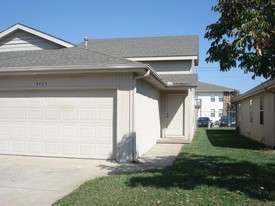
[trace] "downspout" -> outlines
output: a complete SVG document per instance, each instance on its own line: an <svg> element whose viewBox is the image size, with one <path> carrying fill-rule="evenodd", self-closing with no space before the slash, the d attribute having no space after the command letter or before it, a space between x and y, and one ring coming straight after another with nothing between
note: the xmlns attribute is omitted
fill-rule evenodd
<svg viewBox="0 0 275 206"><path fill-rule="evenodd" d="M274 108L274 112L275 110L275 92L274 92L270 90L269 91L267 87L264 88L265 92L272 93L274 97L274 101L273 103L274 105L273 104ZM274 132L274 136L273 139L274 137L273 148L275 148L275 134ZM274 121L275 119L275 111L274 113ZM275 128L275 125L274 126Z"/></svg>
<svg viewBox="0 0 275 206"><path fill-rule="evenodd" d="M136 114L135 107L136 86L136 82L139 78L140 79L144 78L150 75L150 70L148 69L146 73L144 75L136 76L133 77L132 90L133 90L132 95L132 105L131 103L132 109L131 107L132 113L132 122L131 126L132 126L131 130L132 144L132 158L133 162L138 162L137 156L138 156L137 152L136 137L136 133L135 116L135 112Z"/></svg>

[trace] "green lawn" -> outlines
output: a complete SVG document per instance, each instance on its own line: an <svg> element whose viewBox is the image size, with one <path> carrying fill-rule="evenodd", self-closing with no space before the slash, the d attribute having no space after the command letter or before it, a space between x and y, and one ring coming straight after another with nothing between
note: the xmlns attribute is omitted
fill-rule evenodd
<svg viewBox="0 0 275 206"><path fill-rule="evenodd" d="M275 154L270 150L235 133L235 131L230 129L198 129L192 144L183 146L181 152L172 166L162 170L154 170L136 173L99 178L85 183L76 190L64 198L55 203L55 206L64 205L74 205L78 206L87 205L125 205L129 206L140 205L144 206L159 205L223 205L275 205Z"/></svg>

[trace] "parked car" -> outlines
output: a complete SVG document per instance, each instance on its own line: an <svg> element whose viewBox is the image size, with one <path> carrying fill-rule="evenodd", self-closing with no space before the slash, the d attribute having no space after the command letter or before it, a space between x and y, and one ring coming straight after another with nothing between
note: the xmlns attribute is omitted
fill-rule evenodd
<svg viewBox="0 0 275 206"><path fill-rule="evenodd" d="M222 116L220 119L220 127L225 126L229 126L234 127L236 125L236 121L234 117L228 116Z"/></svg>
<svg viewBox="0 0 275 206"><path fill-rule="evenodd" d="M213 124L209 117L199 117L197 121L198 128L199 127L208 127L209 123L210 124L210 128L211 126L212 128Z"/></svg>

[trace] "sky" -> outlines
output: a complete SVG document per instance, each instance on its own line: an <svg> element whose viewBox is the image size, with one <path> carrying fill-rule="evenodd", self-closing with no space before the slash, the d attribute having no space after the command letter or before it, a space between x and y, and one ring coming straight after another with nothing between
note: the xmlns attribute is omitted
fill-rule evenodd
<svg viewBox="0 0 275 206"><path fill-rule="evenodd" d="M217 0L49 0L45 1L37 0L0 0L0 32L17 23L21 23L75 44L82 42L84 37L88 37L92 39L107 38L140 37L170 36L193 35L199 35L199 64L196 68L196 72L199 76L199 81L218 85L236 89L243 93L260 84L263 79L259 78L252 80L252 74L244 74L243 71L237 68L232 69L228 72L220 72L218 63L207 63L205 60L207 51L210 46L210 42L203 37L206 31L206 26L217 21L219 17L219 13L212 12L211 7L217 3Z"/></svg>

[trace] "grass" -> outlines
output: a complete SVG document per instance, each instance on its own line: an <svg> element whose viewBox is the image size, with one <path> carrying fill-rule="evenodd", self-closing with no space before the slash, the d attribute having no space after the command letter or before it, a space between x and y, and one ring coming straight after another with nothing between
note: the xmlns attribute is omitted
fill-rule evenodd
<svg viewBox="0 0 275 206"><path fill-rule="evenodd" d="M235 133L234 130L226 129L198 129L192 144L183 146L179 155L172 166L161 170L154 170L129 174L119 175L100 178L87 182L69 195L55 203L54 206L69 205L75 205L79 206L90 205L141 205L145 206L158 205L224 205L275 205L275 154L271 152L267 152L266 148Z"/></svg>

